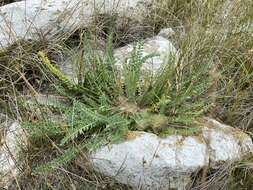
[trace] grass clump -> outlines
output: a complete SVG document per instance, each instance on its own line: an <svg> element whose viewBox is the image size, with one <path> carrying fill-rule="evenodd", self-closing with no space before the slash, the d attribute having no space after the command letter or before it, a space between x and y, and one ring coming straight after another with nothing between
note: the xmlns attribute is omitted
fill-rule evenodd
<svg viewBox="0 0 253 190"><path fill-rule="evenodd" d="M112 38L109 37L105 57L87 55L84 60L81 56L83 54L77 51L75 59L80 61L74 64L84 64L83 70L79 70L83 78L76 84L70 81L57 67L52 64L48 55L41 51L37 53L37 64L41 63L47 67L43 67L44 72L51 73L52 78L55 82L54 91L67 99L69 103L51 106L46 105L47 110L51 111L43 111L44 117L39 117L34 121L29 120L24 123L24 127L29 133L34 144L43 142L52 143L55 150L60 151L60 155L56 157L43 166L39 166L35 171L48 173L70 162L84 150L93 151L100 146L107 144L120 142L126 137L128 130L141 130L153 132L159 134L167 131L176 126L178 127L191 128L195 119L203 115L209 104L209 98L202 97L208 89L211 83L210 77L206 76L207 70L213 66L208 64L203 66L193 67L189 70L179 62L177 62L176 55L169 55L167 61L166 67L161 69L156 75L142 78L141 68L147 59L155 55L142 56L143 52L143 46L141 43L136 45L128 62L124 63L123 72L120 72L115 65L115 60L113 56L112 42ZM50 120L51 116L46 113L60 115L62 119L56 122ZM188 73L184 77L181 69L185 69ZM41 104L37 104L41 111L45 105ZM85 51L83 46L79 51ZM73 146L74 143L78 148Z"/></svg>

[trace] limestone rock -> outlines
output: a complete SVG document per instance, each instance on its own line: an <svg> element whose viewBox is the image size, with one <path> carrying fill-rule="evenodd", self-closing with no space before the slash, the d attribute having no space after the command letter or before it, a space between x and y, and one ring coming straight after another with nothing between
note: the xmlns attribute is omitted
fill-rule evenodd
<svg viewBox="0 0 253 190"><path fill-rule="evenodd" d="M164 28L162 29L161 29L158 35L159 36L166 38L169 38L175 35L175 31L171 28Z"/></svg>
<svg viewBox="0 0 253 190"><path fill-rule="evenodd" d="M46 39L49 39L61 31L70 32L81 27L86 27L90 26L94 15L116 15L119 17L127 17L131 20L134 20L138 22L142 21L148 13L148 8L152 1L153 0L123 0L125 1L117 0L65 0L52 0L48 1L38 0L25 0L0 7L0 49L6 48L20 39L28 40L29 39L36 40L41 36Z"/></svg>
<svg viewBox="0 0 253 190"><path fill-rule="evenodd" d="M168 64L168 60L173 58L178 59L178 51L173 45L168 38L175 33L171 28L165 28L160 31L158 35L151 38L147 38L142 42L137 42L142 44L142 53L141 57L150 56L145 62L142 67L142 76L146 74L156 74L159 70L163 68L164 65ZM123 78L123 73L122 75L124 64L128 63L131 58L131 54L133 53L135 46L139 45L132 43L134 44L129 44L120 48L115 49L113 53L115 58L116 62L115 64L119 73L119 77ZM78 73L79 69L75 61L79 55L75 54L74 55L67 57L63 62L59 64L60 71L66 76L67 76L69 80L76 84L78 83ZM96 49L91 52L95 55L93 57L97 56L103 58L105 53L101 47L100 49ZM74 51L78 53L78 50ZM87 68L87 64L85 67ZM86 62L88 61L83 61Z"/></svg>
<svg viewBox="0 0 253 190"><path fill-rule="evenodd" d="M218 164L224 162L230 161L234 161L238 160L248 153L250 152L253 153L253 146L251 138L247 134L243 133L240 129L234 128L230 126L221 123L215 120L210 118L206 118L206 124L203 129L203 135L209 148L210 162L211 166L214 167Z"/></svg>
<svg viewBox="0 0 253 190"><path fill-rule="evenodd" d="M85 55L82 62L81 63L80 51L82 51L74 47L73 52L75 53L64 55L64 57L57 65L60 71L74 84L78 84L78 80L79 72L84 72L84 73L88 72L91 67L90 65L86 64L84 70L80 70L80 66L79 64L89 63L90 59L86 60L87 59ZM91 51L87 52L85 50L85 54L92 56L92 59L98 59L105 57L105 54L101 47L100 49L95 49Z"/></svg>
<svg viewBox="0 0 253 190"><path fill-rule="evenodd" d="M116 67L117 65L119 71L123 71L124 64L128 63L130 60L135 47L141 46L143 47L138 47L142 48L141 53L142 53L141 57L143 58L146 56L151 56L146 60L141 69L143 73L156 74L164 65L168 63L169 59L177 59L177 50L169 40L163 36L157 35L157 36L144 40L141 44L130 44L123 47L119 48L114 51L114 55L116 62ZM161 35L165 33L162 31Z"/></svg>
<svg viewBox="0 0 253 190"><path fill-rule="evenodd" d="M0 188L2 187L6 187L10 184L11 184L13 179L18 175L19 171L18 167L17 162L18 153L20 149L20 146L26 144L26 140L24 132L18 122L14 122L9 126L5 127L4 125L1 125L2 133L0 140L1 140L0 147Z"/></svg>
<svg viewBox="0 0 253 190"><path fill-rule="evenodd" d="M175 188L184 189L184 187L189 181L189 175L195 171L206 165L207 165L209 157L206 155L207 149L203 139L199 139L194 137L170 136L164 139L162 139L153 134L142 132L134 132L130 135L136 137L123 143L114 145L111 147L104 147L97 151L92 157L92 161L95 169L105 175L113 177L120 182L126 184L130 185L136 188L141 187L144 189L162 189Z"/></svg>
<svg viewBox="0 0 253 190"><path fill-rule="evenodd" d="M191 174L206 166L217 167L223 162L231 162L241 159L243 155L253 152L253 146L251 138L246 134L239 130L220 123L214 119L206 118L201 133L197 136L189 136L173 135L165 138L161 138L153 134L142 132L131 132L127 141L115 145L105 146L92 153L90 159L95 170L106 176L114 177L118 182L129 185L137 189L156 189L163 190L170 188L174 188L180 190L185 189L187 184L191 182Z"/></svg>

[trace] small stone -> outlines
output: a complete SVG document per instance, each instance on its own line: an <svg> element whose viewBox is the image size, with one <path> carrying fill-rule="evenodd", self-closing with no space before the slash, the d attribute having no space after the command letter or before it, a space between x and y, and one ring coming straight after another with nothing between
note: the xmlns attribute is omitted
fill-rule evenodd
<svg viewBox="0 0 253 190"><path fill-rule="evenodd" d="M156 37L149 38L144 40L141 46L142 50L141 49L142 57L143 58L146 56L152 56L146 60L143 64L141 69L142 73L156 74L159 70L163 68L164 65L168 64L169 59L175 60L176 61L178 54L177 55L177 50L169 40L161 36L154 36ZM124 64L127 64L131 58L134 48L137 44L130 44L123 47L114 50L114 56L116 61L116 65L121 75L124 67ZM141 42L138 43L141 44Z"/></svg>
<svg viewBox="0 0 253 190"><path fill-rule="evenodd" d="M26 144L26 135L17 121L14 121L11 125L6 127L3 125L1 125L1 129L3 126L4 134L1 139L0 150L0 188L3 187L8 187L19 173L18 162L17 158L20 147Z"/></svg>
<svg viewBox="0 0 253 190"><path fill-rule="evenodd" d="M168 39L173 36L175 35L175 31L171 28L164 28L163 30L162 28L158 35L159 36L166 38L168 38Z"/></svg>

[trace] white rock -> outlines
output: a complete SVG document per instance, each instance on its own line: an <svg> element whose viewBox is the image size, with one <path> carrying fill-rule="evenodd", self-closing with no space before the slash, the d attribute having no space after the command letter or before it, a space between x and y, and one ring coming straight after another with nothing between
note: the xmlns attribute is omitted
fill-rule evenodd
<svg viewBox="0 0 253 190"><path fill-rule="evenodd" d="M241 159L243 155L253 152L253 146L252 141L248 135L239 130L220 123L210 118L206 118L202 131L198 136L191 136L185 137L178 135L169 136L166 138L160 138L153 134L142 132L131 132L127 140L121 143L103 147L92 153L90 159L95 170L103 175L115 178L118 182L132 186L136 189L140 188L147 189L166 189L170 188L181 189L185 189L187 184L191 182L191 174L206 166L217 167L221 163L235 161Z"/></svg>
<svg viewBox="0 0 253 190"><path fill-rule="evenodd" d="M174 34L175 36L175 31L171 28L164 28L163 30L162 28L158 35L159 36L161 36L165 38L169 38L173 36Z"/></svg>
<svg viewBox="0 0 253 190"><path fill-rule="evenodd" d="M0 7L0 49L5 48L21 39L31 39L35 40L42 36L47 39L50 39L55 34L60 31L68 31L70 32L78 28L90 26L92 21L94 14L99 15L110 14L116 14L120 17L128 17L139 22L144 19L148 12L148 7L152 1L152 0L110 0L52 0L48 1L42 0L27 0L10 4Z"/></svg>
<svg viewBox="0 0 253 190"><path fill-rule="evenodd" d="M210 160L210 164L214 167L221 162L234 161L238 160L250 152L253 152L253 146L251 138L240 130L227 125L221 123L215 120L210 118L206 118L206 125L203 130L203 135L207 143L209 148Z"/></svg>
<svg viewBox="0 0 253 190"><path fill-rule="evenodd" d="M13 179L18 176L19 171L18 173L17 159L20 146L24 144L26 141L25 137L24 132L21 128L18 122L13 122L8 128L4 130L4 135L1 140L0 149L0 187L6 187L10 184L11 184Z"/></svg>
<svg viewBox="0 0 253 190"><path fill-rule="evenodd" d="M153 74L158 73L159 69L163 67L163 64L167 64L167 63L169 59L174 57L176 60L177 56L177 50L169 40L159 35L152 38L145 39L142 45L143 47L142 54L142 58L149 55L154 55L146 60L141 69L143 73L148 73ZM116 65L119 71L123 71L124 64L129 63L133 51L135 46L138 47L138 45L134 44L130 44L123 47L119 48L114 51L114 56L116 61Z"/></svg>
<svg viewBox="0 0 253 190"><path fill-rule="evenodd" d="M89 72L89 68L92 66L87 64L90 63L90 59L85 56L84 57L82 62L80 54L81 50L76 48L74 48L72 53L70 53L66 55L64 55L64 57L57 65L60 71L74 84L78 84L78 77L80 72L85 72L83 73ZM95 49L91 51L85 51L85 54L92 56L92 60L103 58L105 54L101 47L100 49ZM80 69L80 64L85 64L82 71Z"/></svg>
<svg viewBox="0 0 253 190"><path fill-rule="evenodd" d="M92 157L92 161L95 169L103 174L114 178L120 182L132 186L136 188L141 187L145 189L162 189L175 188L184 189L185 185L189 182L189 175L193 172L208 164L209 157L206 154L207 148L203 140L194 137L170 136L164 139L162 139L153 134L141 132L131 132L134 134L131 134L134 138L120 144L116 144L109 147L104 147L98 150Z"/></svg>
<svg viewBox="0 0 253 190"><path fill-rule="evenodd" d="M146 60L142 67L142 75L147 74L156 74L163 66L167 64L168 59L175 57L175 62L178 58L178 54L177 50L173 45L168 39L174 31L170 28L165 28L167 29L162 29L158 35L154 37L146 39L138 44L143 43L142 57L152 56ZM134 48L137 44L129 44L125 46L114 50L114 55L116 63L115 64L119 73L119 76L122 76L123 79L123 70L124 64L128 63L131 58L131 54L133 53ZM66 58L59 66L61 72L70 79L73 83L77 84L78 80L77 78L79 69L77 65L74 60L79 56L75 54L70 57ZM101 58L104 57L104 52L100 49L96 50L93 50L94 55L93 58L97 56ZM87 65L84 66L87 68ZM75 51L78 52L78 50ZM83 61L86 62L88 61Z"/></svg>

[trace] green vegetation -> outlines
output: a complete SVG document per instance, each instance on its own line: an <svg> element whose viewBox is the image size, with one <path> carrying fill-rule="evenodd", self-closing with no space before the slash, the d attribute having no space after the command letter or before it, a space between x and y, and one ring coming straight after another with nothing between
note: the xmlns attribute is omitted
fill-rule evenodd
<svg viewBox="0 0 253 190"><path fill-rule="evenodd" d="M68 183L73 184L71 174L80 187L86 188L86 183L94 187L103 188L109 188L110 182L106 182L96 175L92 174L88 171L84 174L78 170L78 157L85 157L85 152L94 150L102 145L123 141L129 130L141 130L153 132L162 136L174 134L189 135L197 135L200 131L193 122L204 115L209 115L248 132L253 133L253 40L252 35L253 11L253 4L251 0L239 1L235 0L226 10L227 1L214 0L210 1L178 0L157 0L155 9L146 22L151 32L141 37L144 38L150 36L167 26L175 29L176 33L172 40L179 50L179 55L169 55L165 61L166 66L160 69L158 73L142 77L141 67L146 60L154 55L142 56L143 44L138 38L130 59L124 64L122 75L116 68L113 53L119 33L116 27L111 24L105 37L106 44L104 56L95 50L98 36L92 36L93 29L78 31L67 39L59 39L52 43L42 40L38 42L22 42L11 47L5 52L0 52L0 110L15 118L22 118L23 126L29 135L29 146L27 152L21 158L26 157L24 178L19 181L24 188L37 189L55 189L52 184L57 181L63 189L71 189ZM217 183L210 180L210 189L219 189L217 185L220 181L229 179L228 188L234 189L243 188L248 189L253 186L252 171L252 159L250 158L234 166L228 167L221 173L217 172ZM69 53L74 40L78 41L78 47L72 55L74 64L78 71L77 75L78 83L72 81L60 71L58 67L64 56ZM65 98L66 102L57 104L53 106L40 103L36 97L39 93L55 94ZM30 105L27 101L26 94L33 94L34 105ZM29 187L22 184L30 178ZM216 171L208 171L211 179ZM55 115L61 119L54 119Z"/></svg>
<svg viewBox="0 0 253 190"><path fill-rule="evenodd" d="M178 66L174 55L170 55L166 68L162 68L156 76L150 75L143 79L141 73L141 67L147 59L155 55L142 56L143 47L142 43L138 43L133 50L130 60L124 64L123 73L123 80L114 64L115 62L112 50L112 38L107 45L107 54L105 59L99 56L86 58L86 62L83 68L89 68L89 72L80 71L85 78L76 85L71 81L55 66L51 62L45 53L41 51L38 52L38 60L46 66L46 71L56 78L54 90L63 96L67 97L69 105L54 105L50 113L61 113L63 119L59 122L54 122L50 121L50 116L44 110L45 117L40 119L34 124L28 121L23 125L29 133L31 138L36 141L43 141L43 137L47 136L57 144L57 146L67 148L61 156L55 159L44 166L39 166L39 171L50 172L50 168L54 169L71 161L81 151L73 147L72 143L74 142L83 144L81 150L88 148L89 152L104 144L115 143L123 140L129 130L147 130L159 134L169 132L174 125L191 128L192 122L198 117L202 116L207 109L209 102L208 98L203 99L201 96L207 91L211 83L209 77L205 75L212 65L194 67L188 77L184 79L177 79L177 74ZM75 64L82 65L84 59L76 57L83 54L78 51L74 57L80 61ZM177 130L178 135L182 131L185 136L187 129L185 131L181 130ZM41 104L38 106L33 106L41 109L46 106ZM46 105L47 109L51 107Z"/></svg>

